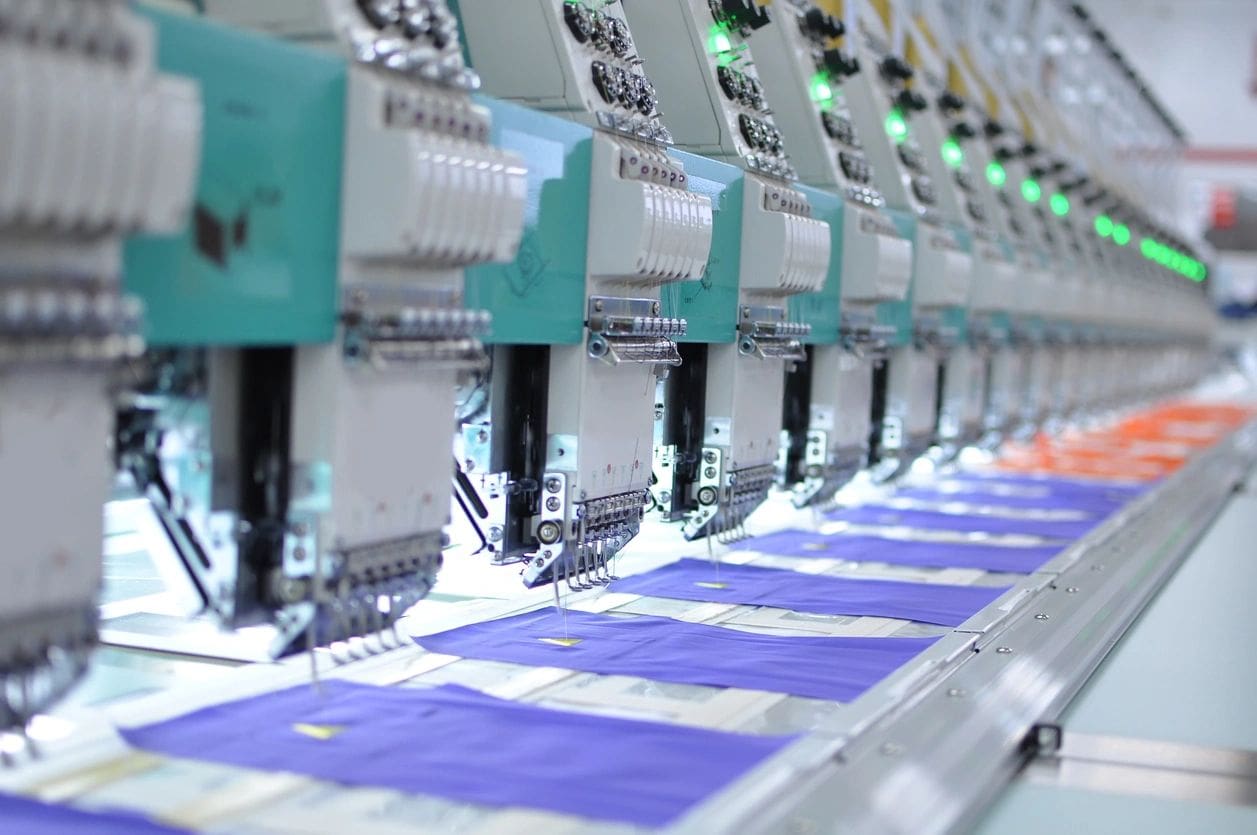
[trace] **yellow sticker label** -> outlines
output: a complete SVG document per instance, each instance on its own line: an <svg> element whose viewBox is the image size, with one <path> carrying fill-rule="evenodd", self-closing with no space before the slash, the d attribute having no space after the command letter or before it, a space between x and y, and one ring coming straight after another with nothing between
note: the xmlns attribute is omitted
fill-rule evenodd
<svg viewBox="0 0 1257 835"><path fill-rule="evenodd" d="M580 643L583 639L575 638L539 638L540 641L550 644L563 647L571 647Z"/></svg>
<svg viewBox="0 0 1257 835"><path fill-rule="evenodd" d="M295 732L315 739L324 741L329 740L340 734L347 729L345 726L337 725L325 725L305 723L295 723L292 727Z"/></svg>
<svg viewBox="0 0 1257 835"><path fill-rule="evenodd" d="M696 586L711 589L728 589L728 584L723 582L708 582L700 581L695 583Z"/></svg>

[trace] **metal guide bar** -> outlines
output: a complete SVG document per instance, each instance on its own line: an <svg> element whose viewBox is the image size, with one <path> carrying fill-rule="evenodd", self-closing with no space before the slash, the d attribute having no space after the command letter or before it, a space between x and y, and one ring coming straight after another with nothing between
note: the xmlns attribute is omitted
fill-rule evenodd
<svg viewBox="0 0 1257 835"><path fill-rule="evenodd" d="M847 740L835 740L829 762L809 766L779 754L773 780L743 778L695 809L673 828L680 832L740 831L955 832L974 822L1026 761L1023 742L1034 725L1056 718L1213 521L1257 455L1256 420L1157 486L1133 511L1105 524L1070 564L1000 628L979 638L973 652L953 666L951 674L926 682L877 723Z"/></svg>

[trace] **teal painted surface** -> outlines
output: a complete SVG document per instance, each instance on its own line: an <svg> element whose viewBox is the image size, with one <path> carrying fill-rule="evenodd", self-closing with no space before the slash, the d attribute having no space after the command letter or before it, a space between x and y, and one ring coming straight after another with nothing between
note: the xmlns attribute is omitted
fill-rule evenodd
<svg viewBox="0 0 1257 835"><path fill-rule="evenodd" d="M819 292L790 297L788 309L791 320L810 324L812 328L810 335L802 341L809 344L833 344L838 341L841 321L841 275L844 211L845 201L832 193L804 186L797 187L806 194L812 208L814 218L828 222L830 226L831 240L830 268L823 287Z"/></svg>
<svg viewBox="0 0 1257 835"><path fill-rule="evenodd" d="M700 280L666 285L662 288L662 311L665 316L686 318L688 324L687 334L680 342L728 343L735 341L738 310L738 295L742 222L743 174L737 167L680 151L669 152L684 165L692 191L708 195L713 204L714 218L711 254L705 274Z"/></svg>
<svg viewBox="0 0 1257 835"><path fill-rule="evenodd" d="M174 237L141 237L126 247L124 286L146 302L146 337L151 345L254 345L323 342L333 339L338 307L338 264L346 73L345 61L326 53L217 25L205 19L141 9L157 26L158 62L162 70L197 78L205 106L203 158L197 189L197 210L186 231Z"/></svg>
<svg viewBox="0 0 1257 835"><path fill-rule="evenodd" d="M1252 698L1257 691L1257 653L1252 652L1252 595L1257 586L1257 560L1253 560L1253 543L1257 538L1257 496L1247 493L1235 495L1191 555L1116 646L1063 715L1064 728L1081 733L1146 738L1202 746L1257 750L1257 711Z"/></svg>
<svg viewBox="0 0 1257 835"><path fill-rule="evenodd" d="M877 305L876 318L878 324L895 328L895 334L887 339L888 347L898 347L912 343L913 336L913 319L912 310L916 276L914 275L907 294L903 301L887 302ZM881 210L885 217L894 224L901 237L915 242L916 230L916 219L906 211L885 208Z"/></svg>
<svg viewBox="0 0 1257 835"><path fill-rule="evenodd" d="M483 97L479 98L493 113L492 141L500 147L514 151L524 157L529 171L524 230L517 258L511 263L482 265L466 270L466 306L489 311L493 316L493 330L485 342L511 344L578 344L584 337L592 130L573 122L507 102Z"/></svg>
<svg viewBox="0 0 1257 835"><path fill-rule="evenodd" d="M958 339L963 340L967 339L968 331L968 312L966 307L960 306L946 309L942 315L943 325L953 329ZM973 249L973 235L969 230L959 225L948 226L959 245L965 253L972 255Z"/></svg>
<svg viewBox="0 0 1257 835"><path fill-rule="evenodd" d="M1020 779L996 802L974 831L978 835L1118 835L1137 832L1141 835L1183 835L1187 833L1207 833L1211 835L1249 835L1257 830L1257 808L1182 801L1155 797L1109 794L1085 790L1033 784Z"/></svg>
<svg viewBox="0 0 1257 835"><path fill-rule="evenodd" d="M959 340L963 340L967 339L968 329L968 312L966 308L962 307L952 307L944 310L942 316L942 322L944 327L954 329L955 335Z"/></svg>

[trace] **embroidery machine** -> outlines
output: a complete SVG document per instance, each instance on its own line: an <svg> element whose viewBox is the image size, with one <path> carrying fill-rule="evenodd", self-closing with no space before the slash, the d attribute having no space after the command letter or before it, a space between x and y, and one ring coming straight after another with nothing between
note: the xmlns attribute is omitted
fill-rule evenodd
<svg viewBox="0 0 1257 835"><path fill-rule="evenodd" d="M676 831L809 829L847 820L868 829L939 830L974 820L1199 536L1253 460L1252 426L1242 427L1045 564L1027 571L740 553L734 539L787 526L844 527L821 519L852 481L884 497L888 481L940 489L960 461L983 459L1034 433L1052 455L1085 425L1195 384L1213 369L1203 255L1148 206L1155 191L1107 153L1112 137L1076 135L1089 113L1066 94L1089 73L1130 90L1129 72L1106 50L1083 54L1040 90L1053 36L1095 44L1095 24L1071 8L1009 0L1001 17L964 3L704 0L209 0L193 4L54 0L55 15L0 1L0 104L9 104L0 137L0 505L16 554L0 604L0 724L30 735L0 734L1 789L59 788L78 804L137 808L188 826L307 832L369 824L593 828L587 821L169 762L125 751L100 716L127 726L329 675L376 685L461 685L548 707L733 731L807 735L675 822ZM848 703L454 657L389 643L402 627L416 636L551 605L579 624L591 616L670 618L777 636L937 638L937 643ZM927 584L1013 588L957 628L900 617L836 616L609 591L608 582L691 555L703 538L715 559L704 592L723 593L736 563ZM142 566L147 594L110 596L98 609L100 506L105 506L106 572ZM135 701L151 662L207 683ZM1170 148L1182 138L1145 91L1128 104ZM955 546L976 539L969 531L932 531L901 540ZM83 690L53 707L89 665L99 621L105 645ZM886 511L937 510L955 500L889 497ZM559 619L546 646L573 649L583 642ZM1023 536L981 535L984 546L1031 547ZM105 683L111 659L146 671ZM299 732L329 742L341 731L329 722ZM887 785L923 799L886 805ZM1027 53L993 48L1024 36ZM1249 396L1213 381L1213 396ZM217 664L268 661L224 674Z"/></svg>

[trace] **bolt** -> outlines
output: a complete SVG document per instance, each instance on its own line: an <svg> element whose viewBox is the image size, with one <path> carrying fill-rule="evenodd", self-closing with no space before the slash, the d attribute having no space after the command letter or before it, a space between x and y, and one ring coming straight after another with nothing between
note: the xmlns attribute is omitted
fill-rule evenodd
<svg viewBox="0 0 1257 835"><path fill-rule="evenodd" d="M704 462L707 464L715 464L717 460L717 454L713 450L709 450L704 453Z"/></svg>
<svg viewBox="0 0 1257 835"><path fill-rule="evenodd" d="M304 523L299 522L294 525L292 531L295 536L300 537L305 537L308 533L308 526Z"/></svg>
<svg viewBox="0 0 1257 835"><path fill-rule="evenodd" d="M1001 646L996 649L997 654L1012 654L1012 649L1005 646Z"/></svg>
<svg viewBox="0 0 1257 835"><path fill-rule="evenodd" d="M595 300L593 306L595 311L599 312L603 311L604 307L604 301L600 300Z"/></svg>
<svg viewBox="0 0 1257 835"><path fill-rule="evenodd" d="M503 538L504 530L499 526L490 526L488 530L488 539L492 542L498 542Z"/></svg>
<svg viewBox="0 0 1257 835"><path fill-rule="evenodd" d="M304 561L307 556L307 552L305 548L301 546L298 546L293 549L292 555L294 560L299 561Z"/></svg>
<svg viewBox="0 0 1257 835"><path fill-rule="evenodd" d="M704 469L704 477L708 479L712 479L716 477L717 472L714 467L708 467Z"/></svg>
<svg viewBox="0 0 1257 835"><path fill-rule="evenodd" d="M552 477L547 479L544 486L547 492L553 493L557 493L560 491L562 484L559 478Z"/></svg>
<svg viewBox="0 0 1257 835"><path fill-rule="evenodd" d="M560 525L553 521L548 520L538 526L537 535L538 539L545 545L551 545L559 541L562 531Z"/></svg>
<svg viewBox="0 0 1257 835"><path fill-rule="evenodd" d="M551 495L546 501L545 505L547 510L551 512L557 512L561 506L561 502L559 498Z"/></svg>
<svg viewBox="0 0 1257 835"><path fill-rule="evenodd" d="M665 504L670 503L672 499L672 495L670 491L661 491L659 498L661 503Z"/></svg>

